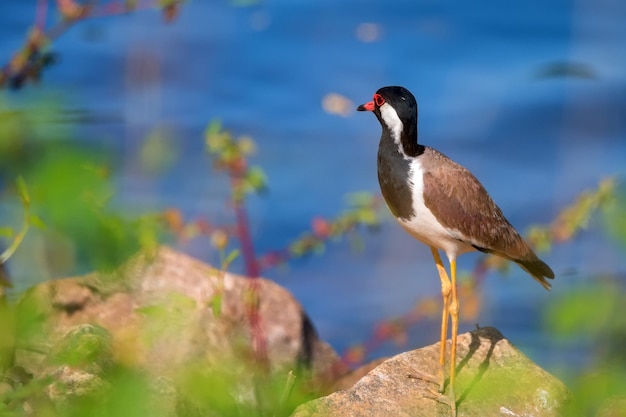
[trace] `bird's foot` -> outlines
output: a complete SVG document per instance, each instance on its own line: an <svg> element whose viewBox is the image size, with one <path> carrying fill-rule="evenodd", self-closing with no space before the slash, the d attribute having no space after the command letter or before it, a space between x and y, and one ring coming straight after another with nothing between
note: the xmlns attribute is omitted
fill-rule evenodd
<svg viewBox="0 0 626 417"><path fill-rule="evenodd" d="M410 378L419 379L435 385L439 385L439 389L426 388L426 391L431 395L427 395L427 397L450 407L452 417L457 417L456 400L453 387L449 386L449 391L447 395L444 392L445 377L442 370L440 373L441 375L436 376L418 371L407 376Z"/></svg>
<svg viewBox="0 0 626 417"><path fill-rule="evenodd" d="M437 376L427 373L418 370L414 373L408 375L409 378L418 379L422 380L431 384L438 385L438 392L443 394L445 387L445 373L442 367L438 372Z"/></svg>
<svg viewBox="0 0 626 417"><path fill-rule="evenodd" d="M457 415L456 400L453 389L450 389L450 391L448 395L441 393L437 393L436 397L432 399L446 405L450 407L452 417L456 417Z"/></svg>
<svg viewBox="0 0 626 417"><path fill-rule="evenodd" d="M432 395L428 396L428 397L438 402L446 405L450 408L452 417L457 417L456 400L454 392L451 386L448 394L443 393L430 389L426 390Z"/></svg>

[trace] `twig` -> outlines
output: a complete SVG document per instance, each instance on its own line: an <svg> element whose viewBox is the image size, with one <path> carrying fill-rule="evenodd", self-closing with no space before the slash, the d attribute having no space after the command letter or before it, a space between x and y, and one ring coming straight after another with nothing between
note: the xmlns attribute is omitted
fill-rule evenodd
<svg viewBox="0 0 626 417"><path fill-rule="evenodd" d="M290 370L287 377L280 399L279 410L284 410L295 385L296 377L292 370Z"/></svg>
<svg viewBox="0 0 626 417"><path fill-rule="evenodd" d="M176 14L176 10L181 1L173 0L163 5L156 0L143 0L134 6L130 6L127 2L118 1L99 6L97 0L93 0L81 5L71 0L57 0L62 17L60 21L47 30L45 29L49 7L47 0L37 0L34 23L23 45L0 71L0 88L9 83L18 88L28 81L35 81L39 79L42 69L50 63L49 54L42 54L43 49L63 34L76 23L87 19L122 15L136 10L161 7L168 21Z"/></svg>

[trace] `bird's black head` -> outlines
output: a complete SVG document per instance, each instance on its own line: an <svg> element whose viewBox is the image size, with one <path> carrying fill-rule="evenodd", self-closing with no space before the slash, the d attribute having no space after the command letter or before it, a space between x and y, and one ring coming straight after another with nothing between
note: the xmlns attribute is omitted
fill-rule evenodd
<svg viewBox="0 0 626 417"><path fill-rule="evenodd" d="M381 87L374 95L372 101L358 106L357 111L372 111L377 117L383 128L383 134L387 133L396 141L401 141L405 152L408 154L418 151L417 140L417 126L418 110L415 98L411 92L404 87L396 86Z"/></svg>
<svg viewBox="0 0 626 417"><path fill-rule="evenodd" d="M411 92L404 87L396 86L381 87L373 96L373 100L357 107L358 111L373 111L380 120L381 118L381 109L385 104L389 104L395 111L399 118L404 124L413 122L416 123L417 115L417 104L415 98ZM384 122L388 124L386 119L382 119L380 123Z"/></svg>

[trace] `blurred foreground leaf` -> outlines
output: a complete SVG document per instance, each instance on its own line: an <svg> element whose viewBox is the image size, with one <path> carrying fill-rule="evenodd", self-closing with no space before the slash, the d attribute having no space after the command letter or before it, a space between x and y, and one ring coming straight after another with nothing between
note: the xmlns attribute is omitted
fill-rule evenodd
<svg viewBox="0 0 626 417"><path fill-rule="evenodd" d="M552 302L548 316L550 327L556 336L565 337L574 337L582 334L596 338L603 334L609 333L621 329L626 329L626 316L619 314L620 308L624 295L612 285L607 285L581 289L570 293Z"/></svg>
<svg viewBox="0 0 626 417"><path fill-rule="evenodd" d="M626 356L624 352L624 343L626 343L626 317L623 313L623 301L626 297L626 290L619 279L605 278L593 285L578 289L563 295L555 300L550 308L547 316L548 324L554 335L558 337L565 343L583 341L593 349L590 353L590 362L587 367L573 377L569 383L573 393L573 400L568 415L595 415L602 406L614 396L626 396ZM611 415L625 415L620 413Z"/></svg>
<svg viewBox="0 0 626 417"><path fill-rule="evenodd" d="M22 242L28 231L32 216L30 213L30 198L26 184L23 178L19 176L16 181L17 186L24 212L24 218L20 232L16 235L13 234L13 228L4 229L8 231L8 237L14 238L9 245L0 255L0 265L5 263L15 252Z"/></svg>
<svg viewBox="0 0 626 417"><path fill-rule="evenodd" d="M160 220L157 216L146 215L136 218L120 214L109 207L115 191L108 176L108 169L104 168L106 162L102 156L88 150L62 143L53 148L49 148L29 177L32 188L33 210L37 211L36 224L45 223L50 230L44 234L47 240L47 245L55 251L70 250L76 253L83 267L91 269L109 270L122 263L139 250L156 246L159 238ZM58 246L55 241L64 237L70 241L70 245Z"/></svg>

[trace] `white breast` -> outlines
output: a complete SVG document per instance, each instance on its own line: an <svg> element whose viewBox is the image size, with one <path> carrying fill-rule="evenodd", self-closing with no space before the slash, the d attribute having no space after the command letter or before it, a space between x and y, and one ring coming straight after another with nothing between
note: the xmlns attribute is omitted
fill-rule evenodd
<svg viewBox="0 0 626 417"><path fill-rule="evenodd" d="M423 195L424 186L423 175L423 169L418 157L412 160L410 164L409 179L411 186L414 216L408 219L398 219L398 221L405 230L415 238L423 243L443 250L449 259L456 259L457 256L463 253L475 250L472 246L466 244L454 238L451 233L440 223L429 209L425 206Z"/></svg>
<svg viewBox="0 0 626 417"><path fill-rule="evenodd" d="M390 131L395 143L399 146L401 146L400 143L401 134L404 128L403 124L395 109L388 103L385 103L379 108L382 120L386 124Z"/></svg>

